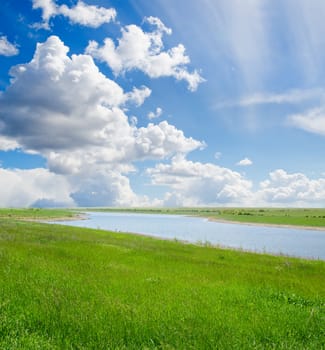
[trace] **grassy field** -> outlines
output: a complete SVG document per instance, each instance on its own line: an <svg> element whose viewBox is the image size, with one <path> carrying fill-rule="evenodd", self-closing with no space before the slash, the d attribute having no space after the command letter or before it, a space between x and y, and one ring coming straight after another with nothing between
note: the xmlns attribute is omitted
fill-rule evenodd
<svg viewBox="0 0 325 350"><path fill-rule="evenodd" d="M218 219L249 223L260 223L280 225L294 225L298 226L325 227L325 209L314 209L276 208L147 208L102 208L95 211L109 211L149 213L164 214L176 214L200 216L219 220Z"/></svg>
<svg viewBox="0 0 325 350"><path fill-rule="evenodd" d="M19 209L15 208L0 208L0 219L8 218L15 219L41 220L67 218L72 218L78 214L78 212L67 209L51 209L29 208L23 208Z"/></svg>
<svg viewBox="0 0 325 350"><path fill-rule="evenodd" d="M201 349L325 349L325 261L313 261L240 252L152 239L148 237L37 223L0 219L0 349Z"/></svg>

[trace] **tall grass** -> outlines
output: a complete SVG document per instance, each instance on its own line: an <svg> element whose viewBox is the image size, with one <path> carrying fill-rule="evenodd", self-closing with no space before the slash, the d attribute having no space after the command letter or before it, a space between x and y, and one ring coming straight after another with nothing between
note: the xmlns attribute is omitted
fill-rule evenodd
<svg viewBox="0 0 325 350"><path fill-rule="evenodd" d="M0 218L23 219L50 219L67 218L71 218L77 215L79 213L75 210L63 209L55 209L33 208L0 208Z"/></svg>
<svg viewBox="0 0 325 350"><path fill-rule="evenodd" d="M114 233L54 225L0 220L0 349L270 349L325 349L325 262L255 254L163 241L141 236Z"/></svg>

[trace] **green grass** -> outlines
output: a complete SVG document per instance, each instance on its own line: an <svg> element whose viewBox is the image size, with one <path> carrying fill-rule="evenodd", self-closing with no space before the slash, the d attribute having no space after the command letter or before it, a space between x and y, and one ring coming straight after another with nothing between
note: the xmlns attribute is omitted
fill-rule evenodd
<svg viewBox="0 0 325 350"><path fill-rule="evenodd" d="M23 219L41 220L65 218L72 218L78 214L78 212L67 209L51 209L29 208L19 208L21 209L13 208L0 208L0 218Z"/></svg>
<svg viewBox="0 0 325 350"><path fill-rule="evenodd" d="M325 349L325 262L279 257L198 246L134 235L119 234L95 230L1 219L0 227L0 349L211 349Z"/></svg>
<svg viewBox="0 0 325 350"><path fill-rule="evenodd" d="M247 223L260 223L282 225L292 225L318 227L325 227L325 209L317 209L305 208L301 209L289 208L148 208L102 208L95 211L124 212L167 214L177 214L207 217L214 219L218 219L242 222Z"/></svg>
<svg viewBox="0 0 325 350"><path fill-rule="evenodd" d="M289 225L306 226L325 227L325 209L307 209L279 208L275 209L267 208L239 208L235 209L224 209L218 214L212 213L211 217L219 218L220 217L227 220L231 220L243 222L261 223L276 224Z"/></svg>

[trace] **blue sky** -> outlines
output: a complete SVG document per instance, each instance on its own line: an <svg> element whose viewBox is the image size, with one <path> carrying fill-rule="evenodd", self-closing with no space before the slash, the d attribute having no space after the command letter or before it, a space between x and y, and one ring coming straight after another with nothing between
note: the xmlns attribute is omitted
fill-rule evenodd
<svg viewBox="0 0 325 350"><path fill-rule="evenodd" d="M0 206L283 206L325 206L325 65L325 26L324 22L325 4L322 0L272 0L206 0L202 1L144 0L106 1L50 0L4 1L1 7L0 40Z"/></svg>

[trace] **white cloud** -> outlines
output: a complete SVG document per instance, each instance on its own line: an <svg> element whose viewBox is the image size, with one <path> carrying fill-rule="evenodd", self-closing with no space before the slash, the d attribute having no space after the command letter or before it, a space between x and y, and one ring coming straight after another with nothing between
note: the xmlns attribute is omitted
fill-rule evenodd
<svg viewBox="0 0 325 350"><path fill-rule="evenodd" d="M136 116L132 116L129 118L130 124L131 126L136 127L136 126L138 123L138 118Z"/></svg>
<svg viewBox="0 0 325 350"><path fill-rule="evenodd" d="M14 56L18 54L19 52L17 46L9 42L6 36L1 36L0 39L0 55L7 56Z"/></svg>
<svg viewBox="0 0 325 350"><path fill-rule="evenodd" d="M301 103L308 100L319 99L325 96L325 89L316 88L314 89L297 89L291 90L281 93L256 93L242 98L237 101L229 101L218 103L215 108L232 107L237 106L244 107L248 107L257 105L268 104L296 104Z"/></svg>
<svg viewBox="0 0 325 350"><path fill-rule="evenodd" d="M46 169L40 168L26 170L18 169L6 169L0 168L0 181L1 185L0 192L0 207L27 207L32 206L36 207L59 206L71 207L76 206L137 206L141 205L146 206L156 203L151 201L145 196L137 196L130 187L129 179L118 172L98 170L89 173L85 176L80 174L72 176L65 176L53 173Z"/></svg>
<svg viewBox="0 0 325 350"><path fill-rule="evenodd" d="M221 158L222 154L222 152L216 152L214 156L214 158L218 160L219 159Z"/></svg>
<svg viewBox="0 0 325 350"><path fill-rule="evenodd" d="M111 21L115 19L116 13L115 9L111 8L108 9L103 7L99 7L92 5L86 5L83 1L78 1L77 5L69 9L66 5L59 6L59 13L69 18L72 23L80 24L86 26L97 28L103 24Z"/></svg>
<svg viewBox="0 0 325 350"><path fill-rule="evenodd" d="M247 158L245 158L241 160L237 163L236 164L236 165L241 166L249 166L253 164L253 163L250 159L246 157Z"/></svg>
<svg viewBox="0 0 325 350"><path fill-rule="evenodd" d="M274 171L269 174L269 179L261 182L258 190L252 191L253 183L237 172L209 163L194 162L187 160L182 156L175 156L169 164L158 163L154 168L147 169L147 174L151 180L151 184L157 186L164 186L167 190L162 204L166 206L216 206L221 205L230 206L273 206L280 207L284 205L288 206L297 207L310 206L319 207L323 206L325 197L325 178L311 179L301 173L288 174L285 170L279 169Z"/></svg>
<svg viewBox="0 0 325 350"><path fill-rule="evenodd" d="M279 169L270 173L269 179L261 182L260 189L256 194L257 198L261 199L268 203L297 205L301 204L310 205L323 205L325 197L325 178L313 179L308 178L305 174L299 173L288 174L285 170Z"/></svg>
<svg viewBox="0 0 325 350"><path fill-rule="evenodd" d="M169 205L192 206L231 204L235 205L240 204L244 204L250 201L252 196L251 189L253 183L243 178L240 174L229 169L220 167L210 163L206 163L194 162L187 160L182 156L175 156L172 160L171 164L158 164L153 168L148 169L147 174L151 177L152 185L160 185L167 186L172 191L167 193L164 204Z"/></svg>
<svg viewBox="0 0 325 350"><path fill-rule="evenodd" d="M122 29L122 36L118 41L117 47L111 38L106 38L102 47L95 41L90 41L88 46L85 52L99 60L108 64L116 75L135 69L141 70L151 78L166 77L173 77L177 80L185 80L188 84L188 90L195 91L200 83L205 81L196 70L190 74L186 66L190 63L190 59L185 53L185 47L181 44L166 51L163 51L163 45L162 38L164 33L170 34L171 30L164 25L158 18L150 17L145 20L157 28L151 32L145 32L139 27L135 25L128 25Z"/></svg>
<svg viewBox="0 0 325 350"><path fill-rule="evenodd" d="M144 102L146 98L148 98L151 94L151 90L147 87L146 86L142 86L140 89L134 87L132 92L127 93L126 96L127 100L133 102L137 107L141 106Z"/></svg>
<svg viewBox="0 0 325 350"><path fill-rule="evenodd" d="M147 116L150 120L158 118L162 115L162 108L159 107L158 106L154 112L149 112Z"/></svg>
<svg viewBox="0 0 325 350"><path fill-rule="evenodd" d="M161 33L165 32L166 34L171 35L172 33L172 29L165 26L163 22L158 18L157 17L149 16L151 17L146 17L145 20L146 21L150 24L157 27L157 28ZM162 42L160 40L161 36L158 35L157 38L160 44L159 46L161 47L162 46Z"/></svg>
<svg viewBox="0 0 325 350"><path fill-rule="evenodd" d="M0 190L0 207L27 207L41 201L46 201L52 203L53 206L57 205L62 206L74 206L74 202L70 196L71 187L65 178L62 176L51 173L47 169L38 168L29 170L13 169L12 170L0 168L0 181L1 185Z"/></svg>
<svg viewBox="0 0 325 350"><path fill-rule="evenodd" d="M50 19L55 16L59 14L57 6L54 0L33 0L33 3L32 8L35 9L41 9L42 13L42 18L43 22L35 24L34 26L37 27L45 29L49 29L50 28L49 23Z"/></svg>
<svg viewBox="0 0 325 350"><path fill-rule="evenodd" d="M290 124L296 127L312 133L319 134L325 136L325 107L315 108L308 111L302 114L297 114L289 116L287 120Z"/></svg>
<svg viewBox="0 0 325 350"><path fill-rule="evenodd" d="M175 156L169 165L161 163L147 170L147 175L150 176L152 185L166 186L167 190L163 201L163 205L170 206L202 206L206 205L213 206L223 205L230 206L279 206L288 205L296 207L299 206L323 206L325 195L325 178L311 179L301 173L296 173L290 174L281 169L276 170L270 173L268 179L260 183L258 191L252 191L252 182L244 178L242 175L227 168L220 167L210 163L204 163L188 161L182 156Z"/></svg>
<svg viewBox="0 0 325 350"><path fill-rule="evenodd" d="M57 7L54 1L52 0L33 0L33 9L41 9L42 13L42 15L43 23L38 24L38 26L43 28L45 29L49 29L49 20L50 20L52 16L56 16L58 13Z"/></svg>
<svg viewBox="0 0 325 350"><path fill-rule="evenodd" d="M12 83L0 97L2 133L13 137L26 149L34 149L40 151L73 148L79 145L99 144L107 135L114 134L114 130L109 131L105 125L115 123L116 129L122 129L125 125L125 133L130 132L126 119L127 119L117 107L127 101L127 97L120 86L100 73L90 56L78 55L67 56L68 48L62 43L58 37L50 36L44 44L38 44L33 58L29 63L13 67L10 72L13 77Z"/></svg>
<svg viewBox="0 0 325 350"><path fill-rule="evenodd" d="M126 94L119 85L102 74L94 63L92 57L87 55L68 55L68 49L58 37L52 35L43 44L38 44L33 58L30 62L13 67L10 72L12 77L10 86L0 95L0 122L1 144L3 149L12 149L19 145L23 151L38 153L47 159L48 170L52 175L62 176L69 185L71 195L77 204L95 203L95 199L103 205L132 205L151 202L145 197L137 196L132 190L126 175L134 170L133 162L145 159L162 159L180 153L185 154L195 149L204 147L204 143L185 136L183 132L164 120L157 125L151 123L146 127L137 128L123 111L124 105L128 103L142 104L152 91L146 87L136 88ZM38 197L42 204L53 199Z"/></svg>
<svg viewBox="0 0 325 350"><path fill-rule="evenodd" d="M82 179L78 179L79 185L79 189L73 193L71 195L78 206L116 206L120 207L127 206L146 206L152 204L146 196L139 196L134 193L131 187L128 177L115 170L107 170L97 169L96 172L92 171L92 174L88 174L88 176L83 176Z"/></svg>
<svg viewBox="0 0 325 350"><path fill-rule="evenodd" d="M38 44L33 58L30 62L11 68L12 79L9 87L0 94L0 150L9 150L20 148L24 151L33 151L47 158L48 169L18 170L0 169L0 206L56 205L154 205L269 205L323 205L325 196L325 178L311 179L301 173L289 174L282 169L270 173L270 178L262 182L258 191L252 192L252 182L237 172L209 163L192 162L185 158L188 152L204 147L204 143L185 136L183 132L166 121L140 128L122 111L126 103L141 105L152 91L144 86L125 93L120 86L102 74L89 55L68 55L68 49L58 37L52 36L44 44ZM137 195L132 189L128 175L135 170L134 163L143 159L163 160L173 157L170 163L161 163L147 170L153 186L163 186L169 188L166 196L160 201ZM319 108L308 112L302 118L292 117L291 123L309 123L308 129L323 133L323 109Z"/></svg>
<svg viewBox="0 0 325 350"><path fill-rule="evenodd" d="M162 159L177 153L186 154L196 149L201 149L205 147L205 144L192 138L186 138L183 132L167 122L168 121L162 121L157 125L149 123L147 127L139 128L136 132L135 147L136 157L144 159L144 158L153 157Z"/></svg>
<svg viewBox="0 0 325 350"><path fill-rule="evenodd" d="M51 0L33 0L33 9L41 9L43 22L35 25L38 27L46 29L50 28L49 22L51 18L59 15L63 15L69 19L71 23L90 27L97 28L103 24L108 23L114 20L116 16L116 11L112 8L107 8L90 5L85 4L83 1L79 0L75 6L70 8L66 5L58 6L55 1Z"/></svg>
<svg viewBox="0 0 325 350"><path fill-rule="evenodd" d="M0 151L8 151L17 149L20 147L18 143L14 140L10 138L0 135ZM1 131L1 126L0 129Z"/></svg>
<svg viewBox="0 0 325 350"><path fill-rule="evenodd" d="M58 37L52 36L44 44L38 44L33 58L29 63L13 67L11 73L13 77L11 86L0 96L2 134L14 139L25 149L35 150L44 154L51 160L53 152L61 154L67 151L78 158L87 156L83 150L79 155L77 150L87 148L90 153L89 159L99 158L103 161L110 162L133 161L138 159L170 156L178 152L185 153L205 145L191 138L186 138L182 132L166 122L162 122L158 125L150 124L146 127L138 129L130 125L127 117L120 107L128 102L135 102L138 106L151 93L150 89L144 87L125 94L120 86L100 73L90 56L86 55L67 55L68 49Z"/></svg>

